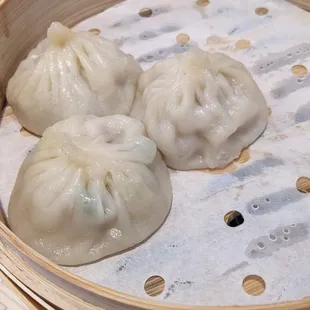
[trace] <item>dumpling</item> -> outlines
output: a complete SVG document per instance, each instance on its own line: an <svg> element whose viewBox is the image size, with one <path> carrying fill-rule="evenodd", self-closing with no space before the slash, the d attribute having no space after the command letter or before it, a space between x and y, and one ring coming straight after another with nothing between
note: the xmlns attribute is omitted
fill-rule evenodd
<svg viewBox="0 0 310 310"><path fill-rule="evenodd" d="M267 125L268 117L268 109L264 97L248 71L243 64L221 53L212 54L196 48L185 53L158 63L142 74L139 79L136 97L131 116L144 121L148 136L155 142L163 154L166 164L172 168L182 170L223 167L239 156L242 149L248 146L261 135Z"/></svg>
<svg viewBox="0 0 310 310"><path fill-rule="evenodd" d="M136 91L137 81L142 69L133 57L122 52L116 44L101 37L88 32L75 32L55 21L47 31L47 37L32 50L28 56L20 65L8 84L7 93L7 99L20 123L28 130L38 135L42 135L43 131L48 127L75 114L90 114L98 116L104 116L116 114L129 115Z"/></svg>
<svg viewBox="0 0 310 310"><path fill-rule="evenodd" d="M47 129L31 154L26 158L21 167L9 202L8 219L12 231L28 245L48 258L62 265L76 265L91 262L129 248L141 242L151 235L162 225L170 210L172 198L172 189L168 171L154 142L145 136L143 123L123 115L101 117L78 115L59 122Z"/></svg>

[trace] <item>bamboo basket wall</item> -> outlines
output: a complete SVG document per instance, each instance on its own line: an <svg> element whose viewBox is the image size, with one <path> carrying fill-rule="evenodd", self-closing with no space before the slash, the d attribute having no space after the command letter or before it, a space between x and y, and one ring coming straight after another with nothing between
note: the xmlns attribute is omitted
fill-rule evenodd
<svg viewBox="0 0 310 310"><path fill-rule="evenodd" d="M14 235L5 224L0 213L0 262L17 278L33 291L51 303L63 309L74 310L78 309L89 310L94 309L117 310L151 309L166 310L185 309L189 310L200 309L210 310L219 309L227 310L242 309L250 310L279 309L297 310L310 309L310 297L298 301L258 306L247 306L213 307L203 306L199 307L165 304L152 301L154 300L141 299L93 284L66 271L37 253L27 246ZM4 103L6 86L8 81L20 62L27 54L45 35L45 29L54 21L59 21L68 26L72 26L85 19L97 13L122 1L122 0L37 0L0 0L0 36L1 40L0 49L1 56L0 69L0 110ZM296 4L305 9L310 9L310 0L295 0Z"/></svg>

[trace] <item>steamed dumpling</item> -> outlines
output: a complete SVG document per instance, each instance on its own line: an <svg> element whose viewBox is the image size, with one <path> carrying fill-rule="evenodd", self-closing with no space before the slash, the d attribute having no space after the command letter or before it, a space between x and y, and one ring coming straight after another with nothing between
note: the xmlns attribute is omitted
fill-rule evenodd
<svg viewBox="0 0 310 310"><path fill-rule="evenodd" d="M20 169L10 200L8 214L9 223L13 232L27 244L48 258L60 264L71 265L87 263L126 249L143 241L160 227L169 212L172 198L172 190L168 170L159 153L154 142L145 136L143 123L123 115L116 115L107 117L83 116L73 116L47 129L33 151L25 160Z"/></svg>
<svg viewBox="0 0 310 310"><path fill-rule="evenodd" d="M59 23L55 22L48 28L47 39L43 40L28 56L20 65L8 84L7 93L7 99L20 123L28 130L40 136L46 128L61 120L65 119L74 114L92 114L98 116L105 116L115 114L121 114L128 115L131 109L136 90L137 81L142 69L132 56L124 53L112 42L88 32L74 32Z"/></svg>
<svg viewBox="0 0 310 310"><path fill-rule="evenodd" d="M242 149L250 145L264 130L267 124L268 116L268 109L264 97L252 77L244 65L221 53L210 54L197 48L185 53L158 63L140 76L136 98L131 115L136 118L143 120L148 136L155 142L164 156L166 164L172 168L182 170L223 167L239 156Z"/></svg>

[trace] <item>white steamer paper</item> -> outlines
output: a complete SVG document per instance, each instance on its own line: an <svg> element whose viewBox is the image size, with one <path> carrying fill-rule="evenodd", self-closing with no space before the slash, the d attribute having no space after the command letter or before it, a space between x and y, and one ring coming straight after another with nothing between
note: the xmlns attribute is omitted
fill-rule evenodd
<svg viewBox="0 0 310 310"><path fill-rule="evenodd" d="M214 174L207 171L171 172L174 191L174 200L170 216L162 228L146 242L134 249L90 265L66 269L80 276L101 285L134 295L149 298L144 291L145 280L153 275L161 275L166 281L165 291L155 299L174 303L204 305L258 304L299 299L309 295L310 279L310 241L309 237L310 195L300 193L296 188L296 180L302 176L309 176L310 154L310 76L298 77L291 73L292 66L301 64L310 69L310 15L282 0L265 1L261 0L217 0L204 7L197 6L196 1L188 0L130 0L76 25L75 30L100 29L102 36L117 42L122 50L136 57L145 70L157 61L185 51L193 45L209 51L221 51L242 62L248 67L263 92L272 111L267 129L262 138L250 147L250 159L245 163L235 163L231 173ZM20 126L7 108L6 116L2 119L0 131L1 146L0 153L0 198L5 211L20 164L38 139L20 130ZM266 288L262 295L254 297L246 294L242 287L242 280L249 274L259 275L265 280ZM245 219L243 224L234 228L227 226L224 221L224 215L231 210L239 210ZM191 39L185 44L176 43L177 34L187 34ZM149 18L140 17L138 13L143 8L151 8L153 13ZM256 8L267 8L269 13L261 16L255 13ZM249 44L251 48L239 49Z"/></svg>

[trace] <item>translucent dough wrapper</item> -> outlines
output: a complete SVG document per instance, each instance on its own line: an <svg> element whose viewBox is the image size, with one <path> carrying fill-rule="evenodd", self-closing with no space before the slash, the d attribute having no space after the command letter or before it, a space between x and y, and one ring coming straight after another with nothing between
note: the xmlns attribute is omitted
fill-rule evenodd
<svg viewBox="0 0 310 310"><path fill-rule="evenodd" d="M128 115L131 109L136 90L137 81L142 69L132 56L124 53L112 42L88 32L74 32L59 23L54 22L47 31L47 37L32 50L28 56L20 65L8 84L7 93L7 99L20 123L28 130L38 135L42 135L43 131L48 127L75 114L90 114L98 116L105 116L115 114L121 114Z"/></svg>
<svg viewBox="0 0 310 310"><path fill-rule="evenodd" d="M53 261L65 265L75 265L87 263L127 249L145 240L162 225L170 210L172 198L172 189L168 171L153 141L145 136L143 123L122 115L115 115L106 117L84 116L73 116L66 120L59 122L45 131L42 138L21 166L10 200L8 214L9 224L15 234L31 247Z"/></svg>
<svg viewBox="0 0 310 310"><path fill-rule="evenodd" d="M223 167L240 155L241 150L255 141L262 133L267 125L268 117L268 109L264 97L249 72L244 65L221 53L211 54L196 48L184 54L168 59L156 64L140 76L136 98L131 115L143 121L148 135L155 142L164 156L164 160L168 166L175 169L184 170Z"/></svg>

